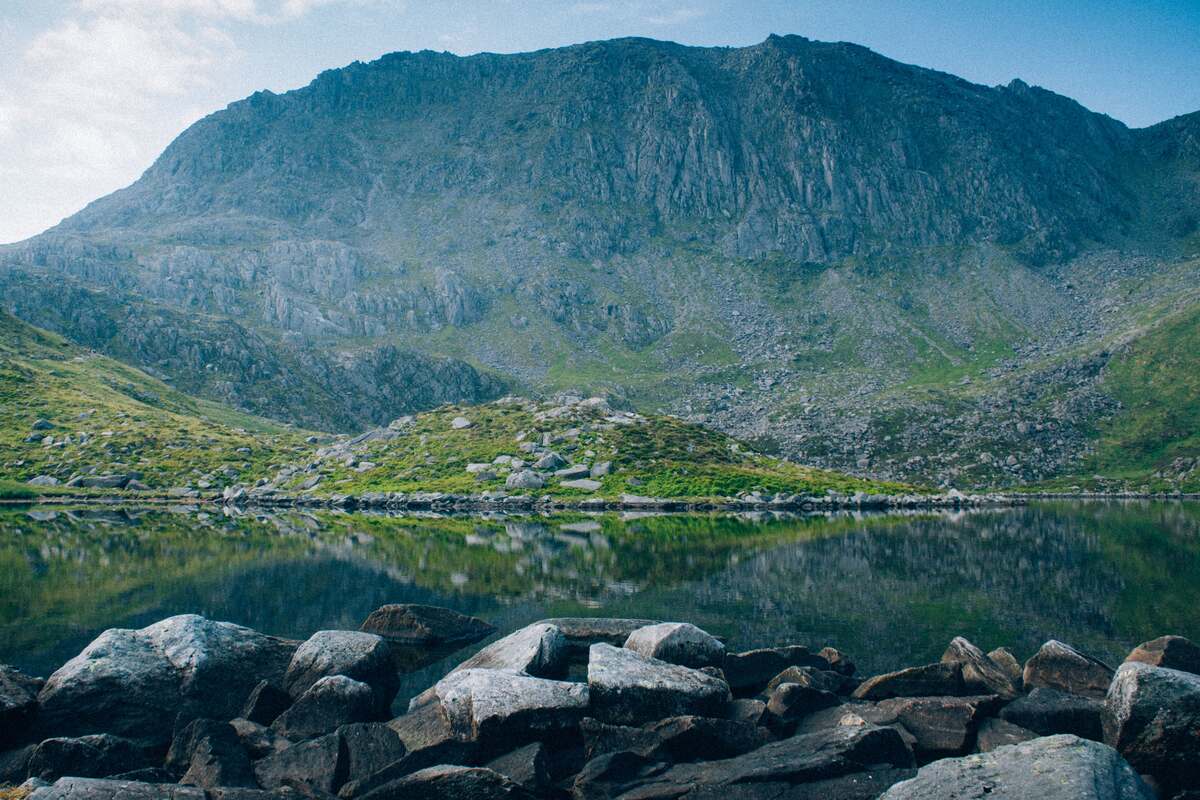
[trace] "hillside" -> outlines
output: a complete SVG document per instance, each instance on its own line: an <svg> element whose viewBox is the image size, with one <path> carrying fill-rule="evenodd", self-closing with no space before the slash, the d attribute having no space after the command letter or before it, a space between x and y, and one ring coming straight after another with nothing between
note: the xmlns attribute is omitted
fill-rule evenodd
<svg viewBox="0 0 1200 800"><path fill-rule="evenodd" d="M786 36L743 48L700 48L629 38L515 55L400 53L324 73L304 89L281 95L260 92L185 130L135 185L100 200L40 237L0 251L0 303L22 318L160 375L190 393L307 427L354 432L439 404L484 402L506 394L602 393L643 412L665 411L727 432L800 462L896 479L966 486L1030 484L1085 474L1108 427L1124 425L1120 383L1107 381L1114 349L1186 311L1200 285L1200 114L1133 131L1068 99L1018 81L992 88L887 59L859 46ZM1171 467L1168 442L1138 470Z"/></svg>

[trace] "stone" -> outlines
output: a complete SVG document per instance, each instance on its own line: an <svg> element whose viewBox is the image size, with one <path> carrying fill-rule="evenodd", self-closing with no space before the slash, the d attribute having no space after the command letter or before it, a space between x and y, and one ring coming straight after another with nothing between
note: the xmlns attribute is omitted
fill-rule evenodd
<svg viewBox="0 0 1200 800"><path fill-rule="evenodd" d="M749 752L771 741L773 737L768 731L749 722L690 715L670 718L646 726L646 730L654 736L653 744L639 748L637 752L652 758L676 763L701 760L705 761L730 758Z"/></svg>
<svg viewBox="0 0 1200 800"><path fill-rule="evenodd" d="M211 800L203 788L114 779L100 779L84 777L64 777L50 785L35 789L25 800ZM255 793L264 798L267 793Z"/></svg>
<svg viewBox="0 0 1200 800"><path fill-rule="evenodd" d="M1099 700L1043 687L1039 687L1004 707L999 714L1001 718L1011 723L1033 731L1039 735L1070 734L1097 741L1103 739L1101 720L1104 703Z"/></svg>
<svg viewBox="0 0 1200 800"><path fill-rule="evenodd" d="M567 466L568 462L560 455L552 451L544 454L534 462L533 467L538 470L547 470L552 471L560 469Z"/></svg>
<svg viewBox="0 0 1200 800"><path fill-rule="evenodd" d="M840 700L834 693L816 688L812 686L785 682L775 686L769 696L766 706L768 716L768 726L774 731L784 731L812 712L840 704Z"/></svg>
<svg viewBox="0 0 1200 800"><path fill-rule="evenodd" d="M546 751L546 746L540 742L533 742L494 759L484 766L489 769L536 794L549 789L552 781L550 770L550 759Z"/></svg>
<svg viewBox="0 0 1200 800"><path fill-rule="evenodd" d="M880 800L957 800L986 797L992 800L1154 800L1154 794L1115 750L1102 744L1067 735L1057 735L999 748L987 753L937 761L921 768L915 778L896 784L881 795Z"/></svg>
<svg viewBox="0 0 1200 800"><path fill-rule="evenodd" d="M1127 662L1118 669L1104 702L1103 725L1104 741L1115 748L1141 773L1153 776L1167 795L1187 789L1200 789L1200 685L1200 676L1193 673L1151 666L1140 662Z"/></svg>
<svg viewBox="0 0 1200 800"><path fill-rule="evenodd" d="M964 691L973 694L995 694L1006 700L1014 699L1018 694L1018 690L1004 670L972 643L963 637L955 637L941 657L942 663L961 664Z"/></svg>
<svg viewBox="0 0 1200 800"><path fill-rule="evenodd" d="M965 691L962 675L962 665L957 663L938 663L909 668L872 677L866 680L855 689L851 696L858 699L881 700L896 697L951 696L963 695Z"/></svg>
<svg viewBox="0 0 1200 800"><path fill-rule="evenodd" d="M710 666L720 666L724 663L725 647L719 640L695 626L688 623L665 622L640 628L632 632L624 643L624 647L646 657L697 669Z"/></svg>
<svg viewBox="0 0 1200 800"><path fill-rule="evenodd" d="M957 697L953 696L936 697L906 697L883 700L874 706L853 709L864 719L875 724L901 724L913 737L912 747L919 757L926 759L966 753L974 742L977 720L998 704L996 696Z"/></svg>
<svg viewBox="0 0 1200 800"><path fill-rule="evenodd" d="M182 773L178 783L212 789L220 786L258 788L247 753L237 732L229 723L206 719L197 719L187 724L177 733L168 752L166 766L176 774Z"/></svg>
<svg viewBox="0 0 1200 800"><path fill-rule="evenodd" d="M1047 687L1075 694L1100 698L1105 696L1113 676L1112 668L1092 657L1088 656L1057 640L1051 640L1044 643L1037 653L1026 662L1023 674L1025 688Z"/></svg>
<svg viewBox="0 0 1200 800"><path fill-rule="evenodd" d="M544 485L544 479L539 475L531 470L525 469L512 471L507 477L505 483L506 489L541 489Z"/></svg>
<svg viewBox="0 0 1200 800"><path fill-rule="evenodd" d="M290 707L293 701L291 695L267 681L260 681L251 692L241 712L240 717L264 726L269 725L282 713Z"/></svg>
<svg viewBox="0 0 1200 800"><path fill-rule="evenodd" d="M443 607L414 604L390 604L381 607L372 612L361 625L362 631L380 636L390 641L426 645L466 645L483 639L495 632L495 627L480 619Z"/></svg>
<svg viewBox="0 0 1200 800"><path fill-rule="evenodd" d="M1039 734L1002 719L992 718L986 718L979 723L976 735L976 750L983 753L990 752L998 747L1016 744L1038 738Z"/></svg>
<svg viewBox="0 0 1200 800"><path fill-rule="evenodd" d="M243 718L236 718L229 721L229 725L234 729L243 747L252 759L258 759L291 746L291 742L263 725Z"/></svg>
<svg viewBox="0 0 1200 800"><path fill-rule="evenodd" d="M1200 646L1181 636L1163 636L1156 639L1140 644L1126 657L1126 662L1139 662L1153 666L1200 674Z"/></svg>
<svg viewBox="0 0 1200 800"><path fill-rule="evenodd" d="M587 673L594 716L602 721L619 724L634 724L682 715L722 717L731 698L729 686L725 681L697 670L645 657L632 651L601 643L590 647Z"/></svg>
<svg viewBox="0 0 1200 800"><path fill-rule="evenodd" d="M990 651L987 655L1001 670L1018 690L1023 687L1023 666L1011 651L1005 647L1000 647Z"/></svg>
<svg viewBox="0 0 1200 800"><path fill-rule="evenodd" d="M29 762L37 748L36 744L29 744L24 746L0 752L0 786L9 785L19 785L29 777Z"/></svg>
<svg viewBox="0 0 1200 800"><path fill-rule="evenodd" d="M47 487L57 486L60 483L58 479L52 476L46 475L39 475L28 480L27 484L32 486Z"/></svg>
<svg viewBox="0 0 1200 800"><path fill-rule="evenodd" d="M271 726L274 731L287 738L295 741L312 738L330 733L343 724L371 721L377 717L378 709L375 693L369 685L339 674L321 678L297 699L295 703L278 717Z"/></svg>
<svg viewBox="0 0 1200 800"><path fill-rule="evenodd" d="M38 431L50 430L54 428L54 425L47 420L42 418L40 418L35 421L31 427L31 430Z"/></svg>
<svg viewBox="0 0 1200 800"><path fill-rule="evenodd" d="M757 725L765 724L766 704L763 700L752 698L740 698L732 701L729 707L727 717L737 721L745 721Z"/></svg>
<svg viewBox="0 0 1200 800"><path fill-rule="evenodd" d="M830 646L825 646L817 654L828 662L831 670L848 677L853 675L856 671L856 666L852 660L835 648Z"/></svg>
<svg viewBox="0 0 1200 800"><path fill-rule="evenodd" d="M454 671L470 669L491 669L525 673L531 676L553 678L565 675L568 664L568 644L560 629L552 624L540 622L522 628L486 646L473 656L457 666Z"/></svg>
<svg viewBox="0 0 1200 800"><path fill-rule="evenodd" d="M582 479L566 480L561 481L559 485L564 488L593 492L598 491L603 485L598 481L586 478L580 478Z"/></svg>
<svg viewBox="0 0 1200 800"><path fill-rule="evenodd" d="M542 624L548 624L557 627L567 642L570 659L586 662L590 645L598 643L605 643L621 647L632 632L640 628L657 624L654 620L596 617L572 617L542 620Z"/></svg>
<svg viewBox="0 0 1200 800"><path fill-rule="evenodd" d="M201 717L228 719L238 715L242 701L260 680L281 681L297 644L228 623L211 621L195 615L174 616L139 630L109 629L52 675L39 693L40 706L35 727L44 736L107 732L132 738L147 746L168 746L177 717L184 722Z"/></svg>
<svg viewBox="0 0 1200 800"><path fill-rule="evenodd" d="M363 795L361 800L447 800L452 797L456 800L533 800L533 795L522 786L492 770L486 768L444 765L427 768L379 787Z"/></svg>
<svg viewBox="0 0 1200 800"><path fill-rule="evenodd" d="M786 683L798 684L805 687L830 693L839 693L844 686L845 676L830 670L818 670L812 667L789 667L768 681L764 693L769 695L780 685Z"/></svg>
<svg viewBox="0 0 1200 800"><path fill-rule="evenodd" d="M590 466L582 464L575 464L556 470L554 476L565 481L587 478L590 476Z"/></svg>
<svg viewBox="0 0 1200 800"><path fill-rule="evenodd" d="M590 761L575 779L573 790L576 800L607 798L710 798L733 796L746 800L767 800L771 798L840 798L844 800L869 800L896 780L913 775L913 756L895 729L865 725L854 727L841 727L773 742L734 758L668 766L632 752L614 752ZM821 783L857 775L857 780L838 789ZM873 773L884 773L883 780L870 778Z"/></svg>
<svg viewBox="0 0 1200 800"><path fill-rule="evenodd" d="M588 473L592 479L599 479L612 473L612 461L601 461L593 464Z"/></svg>
<svg viewBox="0 0 1200 800"><path fill-rule="evenodd" d="M61 737L47 739L41 742L31 756L28 765L28 775L50 781L64 776L87 777L105 777L153 765L156 761L133 741L108 734L93 734L72 738Z"/></svg>
<svg viewBox="0 0 1200 800"><path fill-rule="evenodd" d="M399 682L387 644L380 636L359 631L326 630L316 632L297 648L289 664L282 685L293 698L298 698L310 689L321 678L336 675L342 675L370 686L374 694L376 708L381 717L386 715L398 689Z"/></svg>
<svg viewBox="0 0 1200 800"><path fill-rule="evenodd" d="M265 789L273 789L300 784L331 794L336 793L345 781L348 771L348 760L345 746L339 734L334 733L300 743L261 759L254 764L254 772L259 785Z"/></svg>
<svg viewBox="0 0 1200 800"><path fill-rule="evenodd" d="M790 666L809 666L823 670L829 669L829 663L824 658L810 652L807 647L796 645L782 647L758 649L739 653L727 653L722 669L729 684L734 692L740 694L754 694L761 690L770 679Z"/></svg>
<svg viewBox="0 0 1200 800"><path fill-rule="evenodd" d="M499 744L501 748L554 736L576 728L589 709L589 685L547 679L490 669L467 669L452 673L435 685L434 692L456 737L481 743L486 748Z"/></svg>
<svg viewBox="0 0 1200 800"><path fill-rule="evenodd" d="M401 759L407 754L407 749L396 731L384 723L371 722L347 724L339 728L337 732L341 738L345 749L347 782L363 780Z"/></svg>
<svg viewBox="0 0 1200 800"><path fill-rule="evenodd" d="M451 428L455 430L463 430L472 427L473 423L468 419L461 416L456 416L451 422Z"/></svg>
<svg viewBox="0 0 1200 800"><path fill-rule="evenodd" d="M0 665L0 750L25 739L30 725L38 708L38 693L44 684L41 680L26 675L11 665Z"/></svg>

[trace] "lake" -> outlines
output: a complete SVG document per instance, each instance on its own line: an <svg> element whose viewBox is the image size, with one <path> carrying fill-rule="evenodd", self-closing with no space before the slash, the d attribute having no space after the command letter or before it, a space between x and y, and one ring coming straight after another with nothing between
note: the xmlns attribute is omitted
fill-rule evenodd
<svg viewBox="0 0 1200 800"><path fill-rule="evenodd" d="M952 636L963 634L986 650L1006 644L1023 660L1050 637L1118 663L1135 643L1169 632L1200 639L1200 504L1184 502L1041 502L1026 507L923 514L841 514L794 517L697 515L578 515L560 518L432 517L296 511L232 514L186 507L145 510L13 508L0 511L0 661L46 676L107 627L139 627L171 614L191 612L298 639L322 628L356 628L371 610L389 601L445 605L487 619L505 633L542 617L603 615L689 621L726 638L733 649L801 642L815 648L831 643L852 656L862 675L937 660ZM469 653L471 649L413 663L400 699L423 689Z"/></svg>

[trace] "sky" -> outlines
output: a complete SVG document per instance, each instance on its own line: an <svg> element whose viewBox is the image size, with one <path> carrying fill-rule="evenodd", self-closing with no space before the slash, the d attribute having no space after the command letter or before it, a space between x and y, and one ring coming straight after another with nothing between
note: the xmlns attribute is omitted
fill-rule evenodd
<svg viewBox="0 0 1200 800"><path fill-rule="evenodd" d="M644 36L698 45L749 45L775 33L860 43L897 60L950 72L989 86L1019 78L1077 99L1088 107L1138 128L1200 109L1200 0L691 0L147 0L0 0L0 243L20 240L40 232L97 198L133 182L177 134L194 121L260 89L283 91L306 85L318 72L399 50L444 50L459 54L524 51L621 36Z"/></svg>

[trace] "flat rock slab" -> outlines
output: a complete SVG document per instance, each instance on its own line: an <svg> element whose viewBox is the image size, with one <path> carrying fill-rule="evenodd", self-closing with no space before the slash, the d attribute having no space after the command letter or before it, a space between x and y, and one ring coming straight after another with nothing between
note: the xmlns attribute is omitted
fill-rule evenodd
<svg viewBox="0 0 1200 800"><path fill-rule="evenodd" d="M170 617L140 630L108 629L50 677L39 694L40 709L34 724L42 738L57 735L76 736L105 731L137 740L145 745L165 747L170 741L178 715L185 721L200 717L227 719L237 716L246 697L261 679L280 684L297 644L230 623L210 621L194 614Z"/></svg>
<svg viewBox="0 0 1200 800"><path fill-rule="evenodd" d="M731 698L729 686L725 681L701 671L645 657L632 651L605 644L596 644L590 648L588 670L588 685L590 689L593 715L602 721L619 724L639 724L675 716L690 715L722 717Z"/></svg>
<svg viewBox="0 0 1200 800"><path fill-rule="evenodd" d="M489 768L440 765L422 770L377 788L363 795L363 800L470 800L534 800L534 795L522 786Z"/></svg>
<svg viewBox="0 0 1200 800"><path fill-rule="evenodd" d="M104 779L70 777L60 779L50 786L35 789L26 800L282 800L287 797L299 800L305 796L291 789L272 791L254 789L225 787L207 790L197 787L114 779Z"/></svg>
<svg viewBox="0 0 1200 800"><path fill-rule="evenodd" d="M361 625L361 631L408 644L442 645L453 644L468 644L485 638L495 632L495 627L483 620L441 607L416 604L389 604L381 607L372 612Z"/></svg>
<svg viewBox="0 0 1200 800"><path fill-rule="evenodd" d="M1056 640L1051 640L1044 643L1037 653L1026 662L1023 674L1025 688L1047 687L1070 693L1099 698L1104 698L1114 674L1112 668L1100 661Z"/></svg>
<svg viewBox="0 0 1200 800"><path fill-rule="evenodd" d="M472 669L491 669L525 673L531 676L553 678L566 674L568 662L568 643L561 630L556 625L540 622L522 628L486 646L473 656L460 664L453 671Z"/></svg>
<svg viewBox="0 0 1200 800"><path fill-rule="evenodd" d="M1156 796L1122 757L1109 746L1068 735L1058 735L998 748L992 752L936 761L920 769L915 778L897 784L881 795L880 800L957 800L986 797L993 800L1150 800Z"/></svg>
<svg viewBox="0 0 1200 800"><path fill-rule="evenodd" d="M882 700L897 697L958 696L966 693L962 675L962 665L958 663L938 663L909 668L868 678L856 688L852 695L855 699Z"/></svg>

